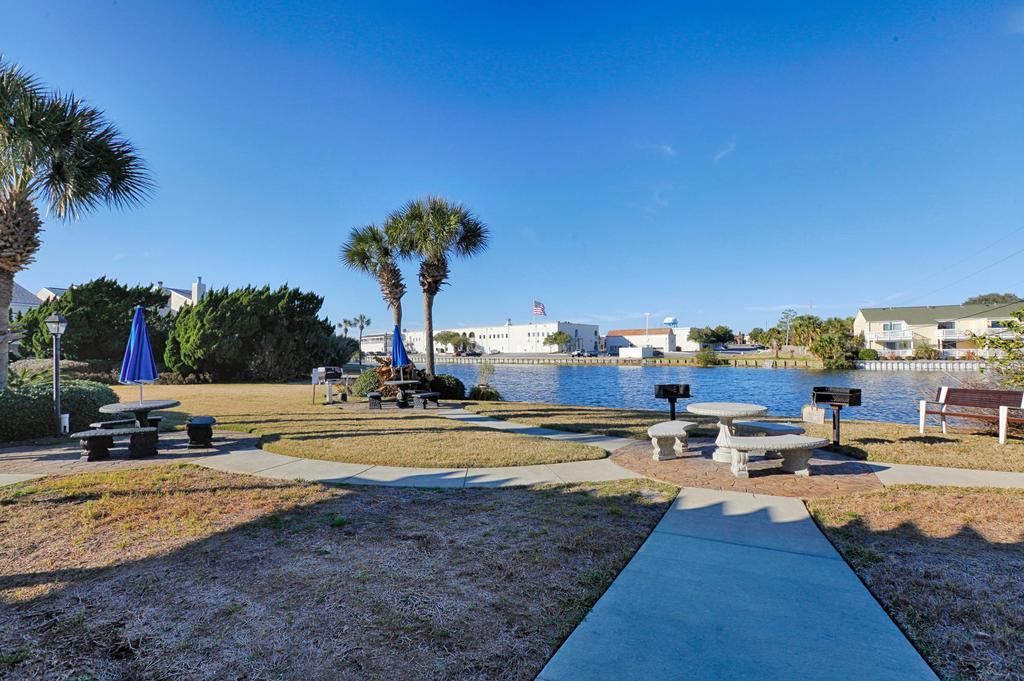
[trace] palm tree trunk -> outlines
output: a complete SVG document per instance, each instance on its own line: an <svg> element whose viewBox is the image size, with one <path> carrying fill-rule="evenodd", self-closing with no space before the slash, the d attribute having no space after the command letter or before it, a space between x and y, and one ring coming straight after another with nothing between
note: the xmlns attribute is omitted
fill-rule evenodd
<svg viewBox="0 0 1024 681"><path fill-rule="evenodd" d="M363 327L359 327L359 343L357 351L360 369L362 366L363 355L362 351L361 346L363 335Z"/></svg>
<svg viewBox="0 0 1024 681"><path fill-rule="evenodd" d="M8 383L9 339L8 339L10 306L12 301L14 276L12 272L0 268L0 391L6 390Z"/></svg>
<svg viewBox="0 0 1024 681"><path fill-rule="evenodd" d="M435 362L433 337L432 308L434 295L424 292L424 299L425 331L426 353L426 373L429 378L434 377Z"/></svg>

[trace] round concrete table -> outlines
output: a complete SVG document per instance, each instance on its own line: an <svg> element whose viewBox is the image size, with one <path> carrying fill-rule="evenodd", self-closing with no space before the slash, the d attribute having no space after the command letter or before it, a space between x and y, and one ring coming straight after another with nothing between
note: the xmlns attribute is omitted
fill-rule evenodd
<svg viewBox="0 0 1024 681"><path fill-rule="evenodd" d="M175 400L143 400L145 401L125 402L104 405L99 408L99 412L104 414L131 413L135 416L137 427L149 427L148 414L153 411L175 407L180 405L180 402Z"/></svg>
<svg viewBox="0 0 1024 681"><path fill-rule="evenodd" d="M769 410L766 406L746 403L726 402L705 402L688 404L685 410L696 415L711 416L718 418L719 424L719 433L715 443L717 447L712 457L714 461L725 463L732 463L732 449L728 446L729 438L733 433L733 420L739 418L746 418L765 415Z"/></svg>

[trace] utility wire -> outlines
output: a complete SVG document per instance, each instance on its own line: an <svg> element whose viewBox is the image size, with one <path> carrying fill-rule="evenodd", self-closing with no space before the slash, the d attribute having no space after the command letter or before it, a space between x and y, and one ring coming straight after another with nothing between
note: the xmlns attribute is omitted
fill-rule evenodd
<svg viewBox="0 0 1024 681"><path fill-rule="evenodd" d="M911 298L909 302L917 301L947 289L961 282L993 267L1019 254L1024 253L1024 249L1021 249L999 260L960 278L944 285L927 293ZM987 244L981 249L943 269L940 273L950 271L975 257L980 254L1016 235L1024 230L1024 225L1015 230Z"/></svg>

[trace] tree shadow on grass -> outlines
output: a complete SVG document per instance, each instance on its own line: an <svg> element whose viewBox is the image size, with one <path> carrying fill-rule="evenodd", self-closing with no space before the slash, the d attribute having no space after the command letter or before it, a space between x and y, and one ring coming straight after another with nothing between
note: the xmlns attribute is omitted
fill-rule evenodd
<svg viewBox="0 0 1024 681"><path fill-rule="evenodd" d="M644 491L659 485L645 480L608 486L566 485L535 488L432 490L285 483L202 471L212 481L176 491L180 508L209 499L211 489L226 507L246 514L241 521L194 540L175 538L173 521L157 511L152 523L167 523L166 530L135 543L101 527L84 526L52 541L75 541L83 529L96 529L87 552L71 547L68 566L36 554L40 547L28 536L10 538L26 548L0 572L0 661L0 668L10 679L86 675L98 678L173 676L324 678L532 678L636 550L672 500L670 492L654 503ZM60 523L90 508L88 500L54 502L39 494L19 496L7 513L32 512L34 522ZM262 501L250 507L245 492L306 489L313 496L269 512ZM143 507L161 498L139 476Z"/></svg>
<svg viewBox="0 0 1024 681"><path fill-rule="evenodd" d="M934 508L921 512L933 514L967 514L960 528L946 537L923 531L917 523L906 521L887 529L873 529L856 511L845 511L848 521L830 525L815 511L815 520L893 618L943 678L1014 678L1014 672L1024 668L1024 613L1018 605L1024 600L1024 581L1020 580L1020 568L1024 563L1024 541L993 542L972 527L969 512L956 502L950 502L946 512ZM810 501L811 509L829 500ZM881 509L900 512L899 504Z"/></svg>

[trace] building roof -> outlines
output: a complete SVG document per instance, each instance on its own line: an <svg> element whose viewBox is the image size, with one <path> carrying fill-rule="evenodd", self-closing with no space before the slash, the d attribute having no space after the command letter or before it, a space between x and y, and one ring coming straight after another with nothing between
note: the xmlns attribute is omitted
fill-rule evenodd
<svg viewBox="0 0 1024 681"><path fill-rule="evenodd" d="M46 291L50 293L55 296L59 297L66 293L69 289L65 287L59 287L47 286L40 290L42 291Z"/></svg>
<svg viewBox="0 0 1024 681"><path fill-rule="evenodd" d="M29 290L14 282L13 287L13 293L11 305L28 306L35 307L41 304L41 300Z"/></svg>
<svg viewBox="0 0 1024 681"><path fill-rule="evenodd" d="M920 306L873 308L864 308L859 311L867 322L902 321L912 325L924 325L944 321L968 318L1006 318L1016 311L1024 307L1024 301L1010 304L996 304Z"/></svg>
<svg viewBox="0 0 1024 681"><path fill-rule="evenodd" d="M674 333L675 330L667 327L660 327L656 328L650 328L648 331L642 328L638 329L623 329L611 330L607 332L606 336L621 336L654 335L666 335L670 333Z"/></svg>
<svg viewBox="0 0 1024 681"><path fill-rule="evenodd" d="M163 287L164 292L171 292L176 293L186 298L191 299L192 293L191 289L186 289L167 287Z"/></svg>

